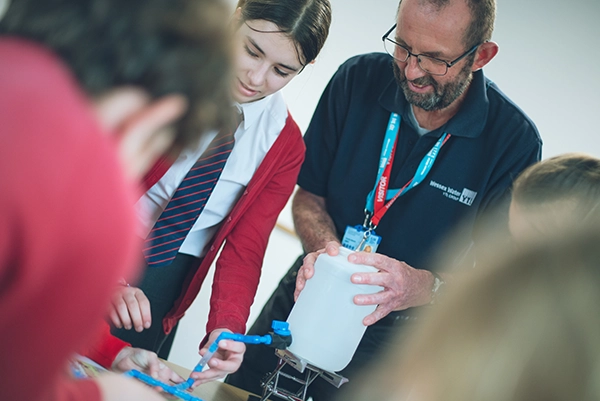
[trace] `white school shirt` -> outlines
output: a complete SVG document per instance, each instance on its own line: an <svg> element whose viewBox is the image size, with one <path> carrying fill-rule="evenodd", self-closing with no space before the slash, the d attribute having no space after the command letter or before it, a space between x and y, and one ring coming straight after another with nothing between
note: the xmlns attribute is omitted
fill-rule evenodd
<svg viewBox="0 0 600 401"><path fill-rule="evenodd" d="M238 105L243 114L243 120L234 134L235 144L218 181L202 212L188 234L178 252L198 257L204 256L206 245L210 242L224 218L230 213L262 161L284 127L288 112L283 96L278 92L255 102ZM214 131L204 135L197 147L185 150L159 181L142 196L136 204L137 213L141 223L141 230L139 234L142 238L146 237L184 178L218 132Z"/></svg>

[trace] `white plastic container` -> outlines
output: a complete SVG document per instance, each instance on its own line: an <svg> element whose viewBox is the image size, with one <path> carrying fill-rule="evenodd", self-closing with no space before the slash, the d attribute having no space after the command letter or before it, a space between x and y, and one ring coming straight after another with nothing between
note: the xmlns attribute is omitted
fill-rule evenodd
<svg viewBox="0 0 600 401"><path fill-rule="evenodd" d="M314 276L307 282L287 320L292 336L292 344L288 349L295 355L324 370L337 373L348 365L366 329L361 321L376 309L376 305L361 306L354 304L353 297L358 294L369 294L381 291L383 287L377 286L351 283L350 276L358 272L376 272L375 267L350 263L346 258L354 251L341 247L338 255L333 257L323 253L316 259Z"/></svg>

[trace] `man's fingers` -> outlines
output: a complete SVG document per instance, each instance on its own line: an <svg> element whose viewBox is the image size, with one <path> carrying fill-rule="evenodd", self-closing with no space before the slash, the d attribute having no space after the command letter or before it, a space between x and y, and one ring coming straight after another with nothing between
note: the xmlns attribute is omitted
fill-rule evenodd
<svg viewBox="0 0 600 401"><path fill-rule="evenodd" d="M356 284L360 284L375 285L384 287L388 286L392 277L390 273L384 272L377 272L373 273L354 273L351 277L351 281Z"/></svg>
<svg viewBox="0 0 600 401"><path fill-rule="evenodd" d="M331 256L335 256L338 255L339 251L340 244L336 242L332 241L330 242L328 242L325 248L325 252L329 255Z"/></svg>
<svg viewBox="0 0 600 401"><path fill-rule="evenodd" d="M303 276L305 280L311 279L314 275L314 263L313 265L307 266L303 268Z"/></svg>
<svg viewBox="0 0 600 401"><path fill-rule="evenodd" d="M392 292L387 290L385 290L372 294L361 294L354 296L353 300L355 304L360 305L381 305L391 301L393 297Z"/></svg>
<svg viewBox="0 0 600 401"><path fill-rule="evenodd" d="M366 326L372 325L373 324L380 320L391 312L391 309L387 308L383 306L379 305L374 312L366 316L363 320L363 324Z"/></svg>
<svg viewBox="0 0 600 401"><path fill-rule="evenodd" d="M384 255L375 253L359 252L349 254L348 259L351 263L362 264L372 266L379 270L386 271L390 272L398 269L399 265L404 263L388 257Z"/></svg>

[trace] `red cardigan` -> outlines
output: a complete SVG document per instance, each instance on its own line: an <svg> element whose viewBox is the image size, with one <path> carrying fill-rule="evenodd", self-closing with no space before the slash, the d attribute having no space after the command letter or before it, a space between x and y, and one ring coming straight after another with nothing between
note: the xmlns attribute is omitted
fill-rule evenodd
<svg viewBox="0 0 600 401"><path fill-rule="evenodd" d="M218 328L227 328L234 332L245 333L246 324L258 284L268 239L280 213L294 189L299 171L304 159L305 147L301 132L289 112L286 124L252 178L243 194L208 246L208 251L197 269L185 280L181 296L177 299L173 308L162 321L165 332L169 333L195 299L211 265L215 259L220 248L225 244L216 264L211 297L209 317L206 328L207 334ZM120 350L129 344L111 335L106 324L101 340L83 354L109 369ZM171 162L165 158L156 163L146 176L143 183L145 191L153 186L166 172L171 167ZM199 344L202 346L206 338Z"/></svg>
<svg viewBox="0 0 600 401"><path fill-rule="evenodd" d="M208 246L208 251L197 269L184 282L182 294L176 301L174 307L163 320L163 328L167 334L183 316L196 297L211 265L215 259L219 250L223 246L222 252L217 260L211 296L209 317L206 328L207 334L218 328L226 328L239 333L245 332L246 323L259 281L264 256L270 234L276 223L278 216L292 194L305 155L305 145L299 128L289 113L286 124L250 181L243 194ZM144 180L146 190L155 184L164 174L170 166L168 159L161 159L147 175Z"/></svg>

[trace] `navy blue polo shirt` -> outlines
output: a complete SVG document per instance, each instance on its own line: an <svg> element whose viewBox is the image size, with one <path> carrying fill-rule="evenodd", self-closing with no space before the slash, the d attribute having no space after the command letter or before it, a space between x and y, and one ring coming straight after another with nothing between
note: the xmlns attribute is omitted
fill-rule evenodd
<svg viewBox="0 0 600 401"><path fill-rule="evenodd" d="M420 137L403 116L399 133L395 158L392 167L390 188L401 188L413 177L421 160L444 132L453 135L442 148L428 176L417 186L398 199L383 218L376 231L382 238L378 252L403 261L416 268L427 268L427 258L442 238L460 222L473 226L482 212L498 206L507 211L507 198L512 181L526 167L540 160L542 142L534 123L480 71L476 71L460 111L443 126ZM381 53L372 53L351 58L340 67L324 91L305 135L307 154L298 179L299 186L314 194L325 198L327 211L333 220L340 240L347 225L363 224L367 194L374 188L382 145L391 111L403 115L407 106L405 98L394 77L391 56ZM472 239L465 237L463 246L468 247Z"/></svg>

